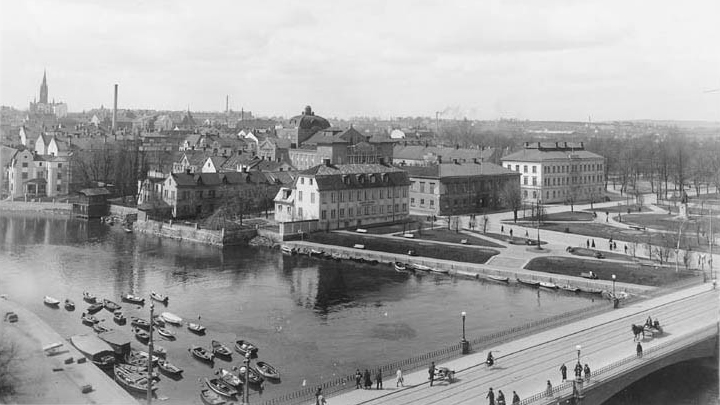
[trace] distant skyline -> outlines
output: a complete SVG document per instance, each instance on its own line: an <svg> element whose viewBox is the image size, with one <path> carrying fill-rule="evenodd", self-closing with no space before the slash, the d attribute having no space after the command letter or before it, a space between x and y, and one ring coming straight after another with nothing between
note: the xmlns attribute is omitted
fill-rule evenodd
<svg viewBox="0 0 720 405"><path fill-rule="evenodd" d="M97 2L89 0L0 0L0 104L24 109L38 96L44 68L47 73L50 100L67 102L70 112L112 105L113 84L119 84L119 108L208 111L224 111L226 94L233 110L245 109L262 116L299 114L306 104L324 117L380 116L434 116L438 110L444 118L494 119L511 118L537 120L592 121L644 119L720 121L720 92L706 92L720 87L720 55L716 42L720 35L720 0L702 0L680 3L667 1L547 0L542 2L513 0L467 1L400 0L261 2L160 0L150 1Z"/></svg>

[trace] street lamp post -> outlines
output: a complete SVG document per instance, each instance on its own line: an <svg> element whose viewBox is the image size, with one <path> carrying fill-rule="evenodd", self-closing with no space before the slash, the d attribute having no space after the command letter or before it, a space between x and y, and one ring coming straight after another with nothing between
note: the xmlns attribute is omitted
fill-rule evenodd
<svg viewBox="0 0 720 405"><path fill-rule="evenodd" d="M468 354L469 352L469 344L467 340L466 341L465 329L465 325L466 313L464 310L462 313L461 311L462 323L462 338L461 342L462 350L462 354Z"/></svg>
<svg viewBox="0 0 720 405"><path fill-rule="evenodd" d="M614 274L612 274L612 295L614 299L615 297L615 289L616 275Z"/></svg>
<svg viewBox="0 0 720 405"><path fill-rule="evenodd" d="M249 384L249 377L250 355L251 351L249 349L245 356L243 362L245 366L244 375L244 380L242 404L247 405L249 404L249 392L248 388Z"/></svg>
<svg viewBox="0 0 720 405"><path fill-rule="evenodd" d="M576 345L577 355L577 363L580 364L581 364L580 360L581 352L581 345Z"/></svg>
<svg viewBox="0 0 720 405"><path fill-rule="evenodd" d="M152 338L153 330L154 305L151 301L150 308L150 322L149 333L148 352L149 350L148 359L148 364L147 366L148 370L147 387L146 396L147 404L150 405L152 402L152 387L154 383L153 378L152 380L153 364L152 360L153 354L153 336Z"/></svg>
<svg viewBox="0 0 720 405"><path fill-rule="evenodd" d="M614 308L618 308L619 306L619 300L616 296L615 291L616 274L612 274L612 294L613 306Z"/></svg>

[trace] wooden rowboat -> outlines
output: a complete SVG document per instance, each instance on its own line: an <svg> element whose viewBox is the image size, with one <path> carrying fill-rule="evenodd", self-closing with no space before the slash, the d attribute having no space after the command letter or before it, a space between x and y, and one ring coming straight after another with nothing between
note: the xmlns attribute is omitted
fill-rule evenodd
<svg viewBox="0 0 720 405"><path fill-rule="evenodd" d="M86 291L84 291L83 294L83 300L89 303L95 303L97 298L95 295L90 293Z"/></svg>
<svg viewBox="0 0 720 405"><path fill-rule="evenodd" d="M219 357L222 357L229 358L232 356L232 352L228 347L224 345L221 342L214 340L211 341L212 350L213 354Z"/></svg>
<svg viewBox="0 0 720 405"><path fill-rule="evenodd" d="M240 378L231 372L225 369L221 368L214 373L219 375L221 380L228 385L232 387L237 388L241 386L242 382Z"/></svg>
<svg viewBox="0 0 720 405"><path fill-rule="evenodd" d="M175 376L179 376L183 371L183 369L178 367L163 359L159 359L157 365L158 363L158 368L162 371L168 374Z"/></svg>
<svg viewBox="0 0 720 405"><path fill-rule="evenodd" d="M194 356L200 360L208 362L213 362L214 359L214 355L205 349L199 346L193 346L192 348L188 349L191 353Z"/></svg>
<svg viewBox="0 0 720 405"><path fill-rule="evenodd" d="M243 356L245 356L249 353L252 358L256 358L259 349L253 344L251 342L244 340L237 340L235 344L235 350Z"/></svg>
<svg viewBox="0 0 720 405"><path fill-rule="evenodd" d="M543 288L555 290L559 288L556 284L549 282L540 282L539 284L541 288Z"/></svg>
<svg viewBox="0 0 720 405"><path fill-rule="evenodd" d="M167 312L163 312L161 315L162 319L166 322L175 325L182 325L182 318L174 314Z"/></svg>
<svg viewBox="0 0 720 405"><path fill-rule="evenodd" d="M205 333L206 329L205 327L199 324L193 323L188 323L188 330L197 334L201 335Z"/></svg>
<svg viewBox="0 0 720 405"><path fill-rule="evenodd" d="M121 309L120 305L112 301L107 299L103 299L103 304L104 308L113 313Z"/></svg>
<svg viewBox="0 0 720 405"><path fill-rule="evenodd" d="M276 368L265 362L261 361L257 361L255 367L258 372L264 377L270 379L280 379L280 374Z"/></svg>
<svg viewBox="0 0 720 405"><path fill-rule="evenodd" d="M87 312L90 313L95 313L103 309L103 307L104 307L102 303L93 303L87 308Z"/></svg>
<svg viewBox="0 0 720 405"><path fill-rule="evenodd" d="M141 297L131 294L126 294L122 293L121 296L123 301L131 303L140 305L144 305L145 299Z"/></svg>
<svg viewBox="0 0 720 405"><path fill-rule="evenodd" d="M75 310L75 304L72 300L68 299L65 299L64 304L65 309L69 311L71 311Z"/></svg>
<svg viewBox="0 0 720 405"><path fill-rule="evenodd" d="M83 313L81 316L81 320L83 324L90 326L94 326L95 324L99 322L99 320L94 316L89 314Z"/></svg>
<svg viewBox="0 0 720 405"><path fill-rule="evenodd" d="M200 397L203 404L208 405L222 405L226 404L226 401L222 399L219 395L212 390L208 388L201 390Z"/></svg>
<svg viewBox="0 0 720 405"><path fill-rule="evenodd" d="M541 283L533 280L526 280L518 278L516 278L517 282L521 284L533 287L539 287Z"/></svg>
<svg viewBox="0 0 720 405"><path fill-rule="evenodd" d="M498 276L494 275L488 275L487 278L492 281L500 282L505 283L509 283L509 277Z"/></svg>
<svg viewBox="0 0 720 405"><path fill-rule="evenodd" d="M59 300L49 296L44 296L44 304L51 307L59 307L60 302Z"/></svg>
<svg viewBox="0 0 720 405"><path fill-rule="evenodd" d="M205 378L205 381L208 387L216 393L227 398L231 398L237 395L237 391L233 388L220 379L218 378L211 379Z"/></svg>
<svg viewBox="0 0 720 405"><path fill-rule="evenodd" d="M175 334L169 330L163 327L157 327L156 330L158 334L167 339L173 339L175 338Z"/></svg>
<svg viewBox="0 0 720 405"><path fill-rule="evenodd" d="M154 291L151 291L150 295L153 300L167 304L169 297L166 295L161 294Z"/></svg>

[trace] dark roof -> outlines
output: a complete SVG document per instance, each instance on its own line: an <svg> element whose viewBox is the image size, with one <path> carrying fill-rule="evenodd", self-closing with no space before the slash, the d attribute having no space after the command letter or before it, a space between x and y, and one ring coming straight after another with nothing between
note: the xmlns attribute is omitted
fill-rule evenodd
<svg viewBox="0 0 720 405"><path fill-rule="evenodd" d="M87 188L79 191L80 194L83 194L87 196L108 195L111 193L105 188Z"/></svg>
<svg viewBox="0 0 720 405"><path fill-rule="evenodd" d="M488 162L481 163L445 163L426 166L403 166L402 168L408 172L409 177L429 177L436 178L459 177L484 176L509 175L515 175L519 176L519 173Z"/></svg>
<svg viewBox="0 0 720 405"><path fill-rule="evenodd" d="M489 160L494 152L494 148L477 149L459 148L417 145L406 145L398 144L394 146L393 155L393 159L400 160L404 159L413 160L423 160L423 157L427 155L442 156L443 161L451 161L454 159L461 161L471 161L475 158Z"/></svg>
<svg viewBox="0 0 720 405"><path fill-rule="evenodd" d="M346 164L344 165L319 165L298 173L302 176L310 176L315 178L319 190L327 190L350 189L396 186L410 185L410 183L406 172L396 167L377 164Z"/></svg>
<svg viewBox="0 0 720 405"><path fill-rule="evenodd" d="M549 150L533 148L526 148L510 154L501 158L502 162L511 161L518 161L539 162L547 160L566 160L570 158L574 158L587 159L592 158L599 159L603 159L603 156L584 150Z"/></svg>
<svg viewBox="0 0 720 405"><path fill-rule="evenodd" d="M251 182L258 183L266 181L265 177L262 173L256 172L225 172L221 173L197 173L193 174L181 173L172 173L171 176L175 181L179 187L184 186L189 186L204 185L209 186L225 184L238 184Z"/></svg>

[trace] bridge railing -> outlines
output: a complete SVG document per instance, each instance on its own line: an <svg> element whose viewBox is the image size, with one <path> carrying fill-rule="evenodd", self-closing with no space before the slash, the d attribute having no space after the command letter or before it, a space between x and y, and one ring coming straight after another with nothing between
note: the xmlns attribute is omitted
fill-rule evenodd
<svg viewBox="0 0 720 405"><path fill-rule="evenodd" d="M717 323L695 332L682 335L670 341L659 344L648 348L643 351L642 355L639 359L637 354L626 357L593 371L589 380L584 381L582 389L584 392L588 387L599 384L632 370L643 366L648 360L655 359L661 356L671 354L702 341L710 337L718 334L719 326ZM560 398L573 395L573 386L574 382L570 380L554 387L550 391L546 390L527 397L520 402L521 405L525 405L545 403L555 403Z"/></svg>

